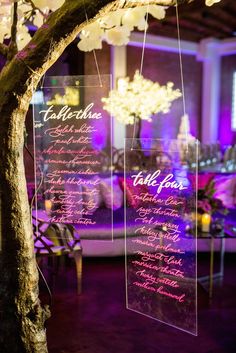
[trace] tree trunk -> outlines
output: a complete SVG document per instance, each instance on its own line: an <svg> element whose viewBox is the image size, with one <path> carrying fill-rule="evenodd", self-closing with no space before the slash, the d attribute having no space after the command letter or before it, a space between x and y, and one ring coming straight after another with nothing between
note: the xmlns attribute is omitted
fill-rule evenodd
<svg viewBox="0 0 236 353"><path fill-rule="evenodd" d="M141 139L142 122L142 119L137 117L135 117L136 121L136 125L135 123L136 129L136 137L137 139Z"/></svg>
<svg viewBox="0 0 236 353"><path fill-rule="evenodd" d="M34 248L23 161L23 132L26 113L28 109L32 94L42 76L51 65L57 60L64 50L74 39L86 23L84 8L86 8L88 19L94 19L102 8L105 15L108 10L135 6L135 2L103 0L66 0L64 5L49 17L45 24L36 33L31 42L8 63L0 74L0 141L1 145L0 152L0 239L1 243L0 252L0 353L47 353L46 336L44 325L45 320L49 315L49 311L41 307L38 297L38 275L34 253ZM149 3L173 4L176 0L154 0Z"/></svg>
<svg viewBox="0 0 236 353"><path fill-rule="evenodd" d="M1 255L1 285L0 289L1 307L0 344L0 352L29 352L46 353L47 351L45 330L44 325L45 319L49 313L41 307L38 297L38 275L34 253L34 249L26 187L23 160L23 124L19 124L19 120L22 120L25 113L15 110L11 119L4 119L1 116L1 124L0 139L1 143L0 156L0 177L2 210L1 215L2 248ZM17 113L17 117L13 116Z"/></svg>

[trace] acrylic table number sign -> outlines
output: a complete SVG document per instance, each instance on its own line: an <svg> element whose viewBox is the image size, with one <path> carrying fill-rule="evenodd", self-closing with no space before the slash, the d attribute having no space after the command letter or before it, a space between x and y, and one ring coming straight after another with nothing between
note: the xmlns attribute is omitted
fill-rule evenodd
<svg viewBox="0 0 236 353"><path fill-rule="evenodd" d="M82 236L92 237L100 228L106 228L108 238L112 239L113 228L112 221L112 213L113 197L112 192L111 141L112 121L107 112L103 110L101 99L109 93L111 78L109 74L100 76L84 76L46 77L43 87L38 93L33 101L35 142L35 164L37 192L35 213L37 218L56 223L69 223L74 225ZM108 206L104 208L104 184L106 188L106 202Z"/></svg>
<svg viewBox="0 0 236 353"><path fill-rule="evenodd" d="M196 171L189 169L187 163L189 150L191 154L191 160L197 157L197 144L194 143L186 149L183 160L180 147L177 140L131 139L126 139L125 154L125 176L124 187L126 195L126 280L127 308L139 313L195 335L197 334L197 288L196 265L196 235L189 233L190 228L195 232L193 215L196 215ZM138 169L137 160L141 161Z"/></svg>

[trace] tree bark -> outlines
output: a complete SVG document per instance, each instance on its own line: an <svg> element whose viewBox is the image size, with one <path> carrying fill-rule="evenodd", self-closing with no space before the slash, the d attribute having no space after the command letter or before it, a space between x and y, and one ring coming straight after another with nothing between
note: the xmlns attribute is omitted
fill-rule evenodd
<svg viewBox="0 0 236 353"><path fill-rule="evenodd" d="M18 121L19 117L23 118L24 111L15 110L12 115L12 120L1 118L1 126L0 139L1 143L0 158L0 174L1 196L2 211L1 218L2 224L1 285L0 289L1 307L0 344L0 352L34 352L47 353L44 323L45 319L48 315L47 311L41 307L38 297L38 274L34 254L34 248L26 189L23 160L23 126Z"/></svg>
<svg viewBox="0 0 236 353"><path fill-rule="evenodd" d="M38 297L38 275L35 258L30 213L27 197L27 192L23 160L24 126L25 118L33 92L42 76L59 57L67 46L73 41L86 23L85 7L89 21L101 15L120 8L136 6L139 1L83 0L66 0L63 6L51 15L43 26L37 31L29 44L21 51L5 66L0 75L0 119L1 123L0 134L0 192L1 204L0 241L2 239L2 247L0 254L1 275L0 280L0 352L7 353L47 353L47 347L44 323L49 314L47 310L41 307ZM152 0L150 4L170 5L175 3L175 0ZM1 53L5 53L6 47L1 46Z"/></svg>

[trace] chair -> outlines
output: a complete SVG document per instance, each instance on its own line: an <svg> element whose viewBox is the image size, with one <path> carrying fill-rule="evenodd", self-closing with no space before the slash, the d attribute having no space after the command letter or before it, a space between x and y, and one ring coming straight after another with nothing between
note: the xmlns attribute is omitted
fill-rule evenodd
<svg viewBox="0 0 236 353"><path fill-rule="evenodd" d="M227 170L228 171L233 170L233 146L228 146L224 154L223 159L223 170Z"/></svg>
<svg viewBox="0 0 236 353"><path fill-rule="evenodd" d="M199 153L198 160L199 169L204 168L206 165L206 159L207 161L206 152L206 145L201 144L199 149Z"/></svg>
<svg viewBox="0 0 236 353"><path fill-rule="evenodd" d="M217 142L218 143L213 143L211 146L212 163L214 164L221 163L222 157L221 148L219 143Z"/></svg>
<svg viewBox="0 0 236 353"><path fill-rule="evenodd" d="M36 256L39 260L42 257L46 257L55 259L56 257L66 255L70 256L71 255L74 259L76 267L77 281L77 293L80 294L81 292L82 268L82 250L79 237L76 230L72 225L68 224L50 223L32 216L32 220L34 240L34 245Z"/></svg>
<svg viewBox="0 0 236 353"><path fill-rule="evenodd" d="M138 150L126 151L126 154L123 148L118 150L113 153L113 160L114 170L118 172L122 171L123 173L125 164L126 166L126 171L141 170L145 169L144 166L145 163L144 158L142 151Z"/></svg>

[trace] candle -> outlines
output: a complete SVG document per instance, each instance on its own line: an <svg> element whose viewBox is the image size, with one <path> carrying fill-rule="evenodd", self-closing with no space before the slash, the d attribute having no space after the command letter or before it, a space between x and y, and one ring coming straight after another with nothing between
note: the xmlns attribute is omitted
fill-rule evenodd
<svg viewBox="0 0 236 353"><path fill-rule="evenodd" d="M50 213L52 207L52 203L51 200L45 200L45 209L47 213Z"/></svg>
<svg viewBox="0 0 236 353"><path fill-rule="evenodd" d="M211 215L207 213L204 213L202 216L202 221L201 219L202 225L202 232L209 232L210 230L211 219Z"/></svg>

